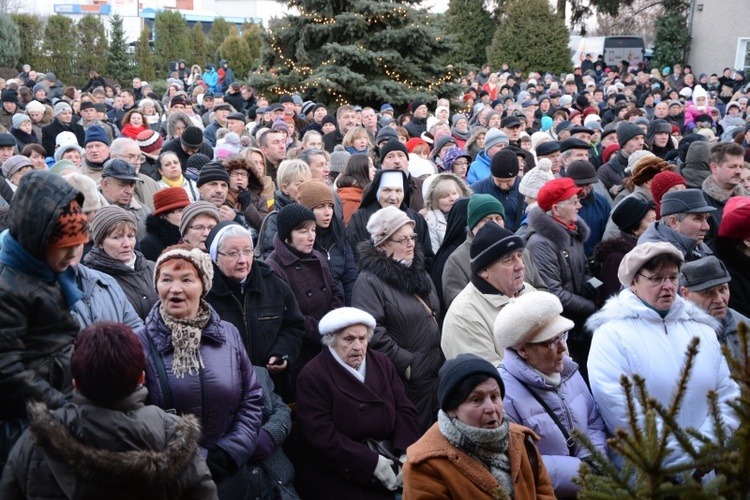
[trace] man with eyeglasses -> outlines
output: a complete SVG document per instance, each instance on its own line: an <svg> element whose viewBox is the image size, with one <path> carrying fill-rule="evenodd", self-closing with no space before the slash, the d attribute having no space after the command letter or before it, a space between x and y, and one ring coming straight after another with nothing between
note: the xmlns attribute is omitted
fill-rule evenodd
<svg viewBox="0 0 750 500"><path fill-rule="evenodd" d="M572 358L585 368L590 341L586 336L581 334L585 322L596 310L595 300L600 282L591 276L584 247L590 233L588 225L577 215L581 207L579 196L582 190L569 178L559 178L548 182L539 190L536 207L529 212L528 219L527 247L533 258L550 292L558 297L563 306L563 316L575 322L576 328L568 345Z"/></svg>
<svg viewBox="0 0 750 500"><path fill-rule="evenodd" d="M704 242L705 237L709 230L709 222L710 214L716 209L707 204L701 191L697 189L687 189L666 193L661 199L661 219L653 223L638 239L638 244L649 242L667 242L675 246L682 254L687 262L695 260L714 254Z"/></svg>
<svg viewBox="0 0 750 500"><path fill-rule="evenodd" d="M503 359L504 352L496 347L493 335L495 320L500 310L508 304L511 299L535 290L532 286L524 284L525 268L523 261L524 242L520 237L494 222L487 222L476 234L471 243L470 250L470 281L452 303L447 313L443 324L441 346L446 359L452 359L460 354L469 353L475 354L498 367Z"/></svg>
<svg viewBox="0 0 750 500"><path fill-rule="evenodd" d="M110 157L121 159L126 161L135 167L136 173L140 181L136 183L134 196L138 201L146 206L152 211L154 210L153 197L155 193L161 189L157 182L150 177L140 172L140 167L144 160L141 150L136 141L129 138L118 138L113 141L110 147Z"/></svg>

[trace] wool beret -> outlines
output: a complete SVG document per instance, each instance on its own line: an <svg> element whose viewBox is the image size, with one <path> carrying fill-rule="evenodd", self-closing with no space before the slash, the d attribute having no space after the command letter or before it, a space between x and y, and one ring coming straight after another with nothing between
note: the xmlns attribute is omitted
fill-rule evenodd
<svg viewBox="0 0 750 500"><path fill-rule="evenodd" d="M491 195L487 194L475 194L470 197L467 209L467 220L469 230L473 230L476 225L485 217L492 214L498 214L505 219L505 209L503 205L498 199Z"/></svg>
<svg viewBox="0 0 750 500"><path fill-rule="evenodd" d="M200 215L206 215L214 218L218 224L221 220L221 216L218 208L213 204L207 201L199 200L191 203L183 209L183 212L180 225L180 233L184 236L192 223L193 219Z"/></svg>
<svg viewBox="0 0 750 500"><path fill-rule="evenodd" d="M552 339L565 332L572 330L575 326L574 322L562 316L563 307L558 297L545 291L532 291L511 299L500 311L495 319L493 331L496 346L500 349L512 348L517 349L528 343L541 343Z"/></svg>
<svg viewBox="0 0 750 500"><path fill-rule="evenodd" d="M458 356L445 362L439 371L438 397L441 409L446 412L455 408L447 408L447 405L454 396L453 391L467 378L476 375L484 375L497 381L499 387L501 392L501 397L505 396L505 389L504 384L497 368L487 361L476 355L466 353Z"/></svg>
<svg viewBox="0 0 750 500"><path fill-rule="evenodd" d="M334 195L332 190L324 181L313 179L304 182L298 186L298 191L297 202L302 205L310 209L313 209L324 204L334 204Z"/></svg>
<svg viewBox="0 0 750 500"><path fill-rule="evenodd" d="M744 196L734 196L729 199L725 205L718 233L719 237L724 237L736 242L743 242L750 239L750 197Z"/></svg>
<svg viewBox="0 0 750 500"><path fill-rule="evenodd" d="M404 153L408 158L409 152L404 144L400 140L396 139L391 139L385 144L380 148L380 162L382 163L388 154L394 151L400 151Z"/></svg>
<svg viewBox="0 0 750 500"><path fill-rule="evenodd" d="M133 213L116 205L108 205L98 210L90 226L91 234L93 243L97 246L101 244L115 225L120 222L126 222L132 225L133 229L137 231L137 221Z"/></svg>
<svg viewBox="0 0 750 500"><path fill-rule="evenodd" d="M290 203L282 208L278 213L277 218L277 226L279 239L284 242L290 238L292 231L304 222L309 221L316 222L315 216L311 209L298 203Z"/></svg>
<svg viewBox="0 0 750 500"><path fill-rule="evenodd" d="M622 286L626 287L630 287L636 275L647 262L658 255L664 254L671 255L677 258L680 262L684 262L684 256L675 246L670 243L664 242L647 242L638 245L624 256L618 268L618 278Z"/></svg>
<svg viewBox="0 0 750 500"><path fill-rule="evenodd" d="M320 335L334 334L348 327L355 325L362 324L366 326L370 329L376 328L376 321L373 316L369 313L360 309L352 307L342 307L333 310L324 315L318 323L318 328Z"/></svg>
<svg viewBox="0 0 750 500"><path fill-rule="evenodd" d="M617 205L612 213L612 220L622 232L630 234L636 229L640 227L641 222L648 212L655 209L655 205L652 201L647 202L635 196L627 196Z"/></svg>
<svg viewBox="0 0 750 500"><path fill-rule="evenodd" d="M216 160L214 160L204 165L200 170L196 184L197 188L209 182L216 181L222 181L229 185L230 181L229 175L226 169L222 163Z"/></svg>
<svg viewBox="0 0 750 500"><path fill-rule="evenodd" d="M575 185L575 182L569 178L557 178L546 183L539 191L537 198L537 203L540 209L546 212L550 210L554 204L564 201L581 192L581 188Z"/></svg>
<svg viewBox="0 0 750 500"><path fill-rule="evenodd" d="M58 146L55 152L54 157L57 162L59 162L67 151L74 150L78 151L82 156L84 153L84 149L80 147L76 141L65 144ZM58 134L58 137L65 133L65 132ZM78 165L75 166L78 168Z"/></svg>
<svg viewBox="0 0 750 500"><path fill-rule="evenodd" d="M524 249L524 243L521 237L493 222L489 222L482 227L473 238L470 248L470 265L471 271L475 274L488 267L508 254L517 251Z"/></svg>
<svg viewBox="0 0 750 500"><path fill-rule="evenodd" d="M375 247L379 246L385 242L403 226L409 224L414 227L415 223L405 212L393 206L387 206L374 213L369 219L366 227Z"/></svg>

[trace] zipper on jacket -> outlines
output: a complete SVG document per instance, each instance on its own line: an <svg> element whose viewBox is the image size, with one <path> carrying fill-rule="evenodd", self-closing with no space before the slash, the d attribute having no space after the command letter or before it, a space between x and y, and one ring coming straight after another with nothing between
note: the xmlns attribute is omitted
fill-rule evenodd
<svg viewBox="0 0 750 500"><path fill-rule="evenodd" d="M668 335L668 332L666 323L665 319L662 319L663 326L665 335Z"/></svg>
<svg viewBox="0 0 750 500"><path fill-rule="evenodd" d="M229 293L232 297L237 303L242 313L243 321L243 328L245 332L245 334L248 340L248 345L250 338L250 334L248 330L246 310L242 302L233 295L235 294Z"/></svg>

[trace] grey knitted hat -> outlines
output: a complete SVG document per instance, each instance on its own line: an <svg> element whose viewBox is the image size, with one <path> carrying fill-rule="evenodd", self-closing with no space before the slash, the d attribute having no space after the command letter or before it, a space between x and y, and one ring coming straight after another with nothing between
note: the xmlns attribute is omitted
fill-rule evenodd
<svg viewBox="0 0 750 500"><path fill-rule="evenodd" d="M184 236L193 219L199 215L207 215L215 218L218 224L221 220L219 209L214 205L207 201L200 200L192 203L183 209L182 217L180 225L180 234Z"/></svg>
<svg viewBox="0 0 750 500"><path fill-rule="evenodd" d="M337 145L334 149L330 156L330 172L343 172L349 159L352 155L347 151L341 145Z"/></svg>
<svg viewBox="0 0 750 500"><path fill-rule="evenodd" d="M90 226L90 230L93 242L96 246L100 245L115 224L122 222L127 222L137 229L137 222L134 214L116 205L109 205L98 210Z"/></svg>

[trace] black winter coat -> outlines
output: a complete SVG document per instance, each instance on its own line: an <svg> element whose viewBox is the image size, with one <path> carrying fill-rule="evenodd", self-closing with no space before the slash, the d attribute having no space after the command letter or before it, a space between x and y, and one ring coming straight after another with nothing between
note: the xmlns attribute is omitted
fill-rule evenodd
<svg viewBox="0 0 750 500"><path fill-rule="evenodd" d="M251 272L243 286L227 277L215 266L212 288L206 298L207 302L217 311L222 320L232 323L238 330L253 365L265 367L272 356L288 355L288 368L278 375L272 376L278 392L283 396L291 394L290 368L295 364L300 352L305 325L305 319L300 310L296 299L290 287L272 271L269 266L261 262L253 261Z"/></svg>
<svg viewBox="0 0 750 500"><path fill-rule="evenodd" d="M750 257L739 250L737 243L725 237L716 237L714 244L715 256L721 260L726 266L732 279L729 283L730 293L729 307L737 311L746 317L750 317L750 271Z"/></svg>
<svg viewBox="0 0 750 500"><path fill-rule="evenodd" d="M343 235L344 229L341 229L342 235L340 240L333 237L331 226L327 229L323 229L317 226L315 249L327 257L328 264L333 278L343 295L346 306L350 306L353 287L357 277L357 272L353 254L351 248ZM330 225L337 224L344 226L342 222L334 218Z"/></svg>
<svg viewBox="0 0 750 500"><path fill-rule="evenodd" d="M408 267L387 256L370 242L364 242L359 246L360 262L360 274L355 284L352 305L373 315L378 325L368 347L379 351L389 357L404 382L409 397L416 407L419 415L421 433L425 432L437 418L438 403L437 398L438 372L445 359L440 347L441 330L436 318L440 316L439 302L436 290L424 266L424 260L420 251L416 250L412 265Z"/></svg>
<svg viewBox="0 0 750 500"><path fill-rule="evenodd" d="M154 267L154 262L147 259L139 251L135 251L136 257L134 268L129 267L123 263L110 257L97 247L93 247L91 251L84 257L84 264L91 268L110 275L115 279L123 290L127 298L141 319L145 320L152 307L159 299L153 283Z"/></svg>
<svg viewBox="0 0 750 500"><path fill-rule="evenodd" d="M85 132L82 126L76 123L71 123L67 125L63 123L56 117L50 124L42 128L42 145L45 149L48 156L54 156L57 135L62 132L69 131L74 133L77 139L79 146L83 147L85 138Z"/></svg>
<svg viewBox="0 0 750 500"><path fill-rule="evenodd" d="M141 252L146 259L155 262L164 249L179 242L181 238L179 227L158 216L148 215L146 222L146 236L139 242Z"/></svg>

